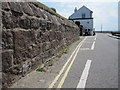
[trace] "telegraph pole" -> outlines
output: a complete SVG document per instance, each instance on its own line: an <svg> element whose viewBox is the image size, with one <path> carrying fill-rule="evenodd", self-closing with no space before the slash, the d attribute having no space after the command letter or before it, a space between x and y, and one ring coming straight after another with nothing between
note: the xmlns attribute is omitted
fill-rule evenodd
<svg viewBox="0 0 120 90"><path fill-rule="evenodd" d="M102 23L101 25L101 34L102 32Z"/></svg>

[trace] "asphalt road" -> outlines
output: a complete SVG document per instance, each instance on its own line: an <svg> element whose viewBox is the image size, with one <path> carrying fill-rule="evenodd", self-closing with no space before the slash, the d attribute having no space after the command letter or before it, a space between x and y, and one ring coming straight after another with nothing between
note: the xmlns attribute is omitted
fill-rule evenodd
<svg viewBox="0 0 120 90"><path fill-rule="evenodd" d="M50 72L36 72L36 70L33 74L29 75L22 80L13 85L12 87L19 88L118 88L118 48L120 44L117 44L120 42L118 39L110 37L108 34L96 34L98 35L94 36L81 37L81 41L74 43L70 47L70 51L68 55L64 56L62 56L60 60L55 63L54 64L51 68Z"/></svg>
<svg viewBox="0 0 120 90"><path fill-rule="evenodd" d="M98 34L95 36L88 36L84 42L82 44L79 51L78 51L77 55L74 60L69 70L69 67L71 63L73 58L71 60L67 67L61 76L60 79L58 79L57 83L58 84L53 87L62 88L118 88L118 41L119 43L118 39L112 38L107 34ZM74 53L73 57L76 55Z"/></svg>

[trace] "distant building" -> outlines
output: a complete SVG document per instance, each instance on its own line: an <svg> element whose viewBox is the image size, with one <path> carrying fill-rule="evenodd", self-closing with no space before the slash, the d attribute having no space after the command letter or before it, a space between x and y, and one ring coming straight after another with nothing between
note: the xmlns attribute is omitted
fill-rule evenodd
<svg viewBox="0 0 120 90"><path fill-rule="evenodd" d="M90 34L92 37L93 33L93 19L92 15L93 11L92 11L85 6L81 7L78 11L76 7L74 11L74 13L69 17L69 21L70 20L77 24L83 25L85 31L90 31Z"/></svg>

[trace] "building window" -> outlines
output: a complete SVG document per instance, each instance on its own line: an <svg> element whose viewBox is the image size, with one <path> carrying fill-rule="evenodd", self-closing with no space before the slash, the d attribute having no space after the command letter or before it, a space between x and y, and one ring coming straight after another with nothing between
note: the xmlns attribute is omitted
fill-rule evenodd
<svg viewBox="0 0 120 90"><path fill-rule="evenodd" d="M85 18L85 13L83 13L82 16L82 18Z"/></svg>

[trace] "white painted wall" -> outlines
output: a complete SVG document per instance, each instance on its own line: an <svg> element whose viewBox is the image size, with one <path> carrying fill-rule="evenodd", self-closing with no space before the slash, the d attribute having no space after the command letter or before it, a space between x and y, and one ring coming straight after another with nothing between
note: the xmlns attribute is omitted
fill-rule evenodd
<svg viewBox="0 0 120 90"><path fill-rule="evenodd" d="M84 19L82 20L74 20L74 24L76 21L79 21L81 26L82 24L84 28L85 29L90 29L91 31L90 32L92 37L93 35L93 19ZM89 23L88 24L88 22L89 22Z"/></svg>
<svg viewBox="0 0 120 90"><path fill-rule="evenodd" d="M74 22L79 21L81 26L82 24L84 28L85 29L93 29L93 19L85 19L81 20L74 20ZM88 24L88 22L89 22L89 23Z"/></svg>
<svg viewBox="0 0 120 90"><path fill-rule="evenodd" d="M92 36L93 34L93 22L92 15L92 11L90 10L85 6L82 7L70 16L69 19L72 19L74 23L77 21L79 21L81 26L82 24L85 30L86 28L87 30L90 29L91 31L90 32ZM83 19L82 15L85 14L85 16Z"/></svg>

